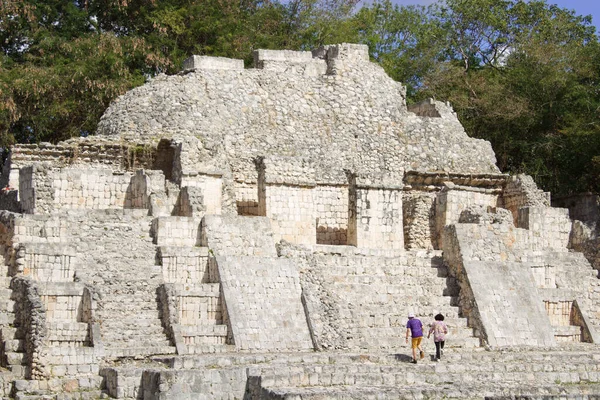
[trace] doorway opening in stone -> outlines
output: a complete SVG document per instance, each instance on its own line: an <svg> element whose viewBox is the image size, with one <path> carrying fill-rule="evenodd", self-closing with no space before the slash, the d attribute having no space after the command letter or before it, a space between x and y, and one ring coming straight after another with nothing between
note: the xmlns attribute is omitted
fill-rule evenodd
<svg viewBox="0 0 600 400"><path fill-rule="evenodd" d="M157 144L155 159L153 164L152 169L157 170L161 170L167 180L172 180L173 165L175 150L172 145L171 140L163 139Z"/></svg>

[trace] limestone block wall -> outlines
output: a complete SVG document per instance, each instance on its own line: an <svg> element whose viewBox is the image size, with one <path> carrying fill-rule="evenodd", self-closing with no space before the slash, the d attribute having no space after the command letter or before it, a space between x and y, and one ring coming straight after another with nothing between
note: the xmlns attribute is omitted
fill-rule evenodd
<svg viewBox="0 0 600 400"><path fill-rule="evenodd" d="M436 199L435 210L437 242L437 248L443 248L443 234L445 226L458 222L462 211L471 206L477 206L490 207L494 208L498 206L498 195L488 193L484 190L478 190L474 187L473 191L447 189L439 193Z"/></svg>
<svg viewBox="0 0 600 400"><path fill-rule="evenodd" d="M213 254L235 255L244 256L259 256L274 257L277 255L275 247L274 235L271 225L271 221L264 217L247 217L228 215L221 216L211 215L206 215L202 221L200 246L208 247Z"/></svg>
<svg viewBox="0 0 600 400"><path fill-rule="evenodd" d="M69 227L67 222L57 216L47 215L28 215L27 218L15 218L13 221L14 226L13 230L13 241L15 245L19 243L28 243L34 241L45 243L57 243L61 242L61 238L67 237L69 233ZM24 269L21 265L20 270Z"/></svg>
<svg viewBox="0 0 600 400"><path fill-rule="evenodd" d="M46 354L44 349L47 339L47 327L45 307L40 297L37 284L29 278L17 277L11 281L11 288L13 292L12 298L15 302L15 324L19 336L25 339L24 347L25 357L24 364L26 365L25 374L25 378L30 379L44 379L48 377L49 373L43 361Z"/></svg>
<svg viewBox="0 0 600 400"><path fill-rule="evenodd" d="M3 167L2 176L0 177L3 187L7 184L11 187L17 188L19 184L19 169L38 163L43 163L52 168L63 168L70 165L81 165L88 168L91 166L121 171L152 167L157 156L154 145L141 141L117 142L97 136L92 136L87 138L73 138L57 144L46 143L32 144L17 144L11 148L11 152Z"/></svg>
<svg viewBox="0 0 600 400"><path fill-rule="evenodd" d="M222 192L223 188L223 182L221 176L197 174L192 174L188 175L182 175L180 185L182 187L191 187L198 188L202 191L204 205L206 208L206 214L221 214L223 198Z"/></svg>
<svg viewBox="0 0 600 400"><path fill-rule="evenodd" d="M92 209L131 208L135 206L147 206L147 200L142 193L146 188L140 180L134 180L135 190L132 186L132 173L123 173L115 172L109 169L95 168L81 168L73 167L57 169L49 169L49 165L39 164L21 169L19 187L23 213L48 213L55 210L78 209ZM136 198L132 198L134 191Z"/></svg>
<svg viewBox="0 0 600 400"><path fill-rule="evenodd" d="M176 306L179 313L179 322L183 325L194 326L211 323L223 323L221 297L205 297L202 287L194 290L180 290L176 300L177 302Z"/></svg>
<svg viewBox="0 0 600 400"><path fill-rule="evenodd" d="M571 326L571 312L573 305L573 300L570 301L558 301L554 302L550 301L546 301L544 302L547 313L551 321L552 325L563 326Z"/></svg>
<svg viewBox="0 0 600 400"><path fill-rule="evenodd" d="M119 208L134 208L131 184L133 173L116 174L112 170L68 168L57 171L50 177L54 194L53 199L53 209L96 209ZM141 195L137 200L138 205L146 205Z"/></svg>
<svg viewBox="0 0 600 400"><path fill-rule="evenodd" d="M537 264L532 266L531 269L535 281L538 288L556 288L556 272L554 266L542 263L541 265Z"/></svg>
<svg viewBox="0 0 600 400"><path fill-rule="evenodd" d="M40 296L45 308L47 321L70 321L74 322L81 321L83 318L82 297L83 299L83 285L74 283L55 283L39 283L38 285Z"/></svg>
<svg viewBox="0 0 600 400"><path fill-rule="evenodd" d="M531 176L521 174L509 177L505 185L500 203L501 206L511 211L514 219L515 225L518 225L518 212L521 207L530 206L550 207L550 194L539 189Z"/></svg>
<svg viewBox="0 0 600 400"><path fill-rule="evenodd" d="M76 249L68 245L60 244L34 243L27 243L18 245L16 256L16 263L19 272L26 276L30 276L34 280L42 282L72 282L74 277L75 269L77 262L77 253Z"/></svg>
<svg viewBox="0 0 600 400"><path fill-rule="evenodd" d="M204 203L204 193L202 189L197 187L191 187L187 186L182 188L179 193L177 202L173 210L173 215L192 217L202 217L206 212L206 207Z"/></svg>
<svg viewBox="0 0 600 400"><path fill-rule="evenodd" d="M436 235L435 218L435 206L436 194L433 192L417 191L407 191L403 193L402 205L403 209L404 241L406 249L433 249Z"/></svg>
<svg viewBox="0 0 600 400"><path fill-rule="evenodd" d="M556 345L550 321L541 298L536 290L536 283L529 265L514 261L515 257L507 257L511 252L496 247L499 241L489 237L492 231L503 231L502 224L495 224L500 226L469 224L455 224L446 227L444 237L444 259L448 263L451 274L458 279L461 288L459 301L463 314L469 318L469 324L478 331L482 339L492 346L513 346L517 345L546 346ZM494 259L481 258L483 254L495 254ZM512 240L504 240L506 244Z"/></svg>
<svg viewBox="0 0 600 400"><path fill-rule="evenodd" d="M152 232L155 244L162 246L196 246L199 241L199 233L202 217L159 217L154 219L152 223Z"/></svg>
<svg viewBox="0 0 600 400"><path fill-rule="evenodd" d="M298 268L292 260L262 257L236 256L217 256L216 260L224 297L227 305L227 311L236 348L240 351L305 351L312 350L313 346L301 297L302 292Z"/></svg>
<svg viewBox="0 0 600 400"><path fill-rule="evenodd" d="M531 207L521 207L518 212L518 227L526 229L530 232L532 243L537 249L546 248L550 248L567 250L572 225L567 209L547 207Z"/></svg>
<svg viewBox="0 0 600 400"><path fill-rule="evenodd" d="M49 178L50 173L48 164L36 163L32 165L21 169L19 175L19 195L21 202L21 206L23 213L32 214L49 212L52 208L54 200L53 197L53 192Z"/></svg>
<svg viewBox="0 0 600 400"><path fill-rule="evenodd" d="M347 238L348 230L349 206L349 187L346 185L331 186L327 185L319 185L314 188L313 197L316 219L316 244L345 245L349 242Z"/></svg>
<svg viewBox="0 0 600 400"><path fill-rule="evenodd" d="M185 370L180 369L176 370L145 370L141 378L143 393L143 399L149 400L172 399L190 400L203 397L209 399L218 398L219 395L230 398L242 398L246 390L249 372L247 367L235 365L229 368L212 369L208 368Z"/></svg>
<svg viewBox="0 0 600 400"><path fill-rule="evenodd" d="M327 70L327 64L324 59L317 58L313 58L313 54L309 51L273 50L262 50L257 50L253 53L254 59L254 67L258 69L266 70L289 74L297 74L301 76L317 76L324 75Z"/></svg>
<svg viewBox="0 0 600 400"><path fill-rule="evenodd" d="M402 208L402 187L378 187L361 184L355 180L351 186L349 204L350 210L348 234L348 244L360 247L386 249L404 249L403 213Z"/></svg>
<svg viewBox="0 0 600 400"><path fill-rule="evenodd" d="M256 166L258 170L258 182L259 214L268 217L271 221L275 241L278 242L282 239L295 244L312 245L316 244L315 207L313 192L315 185L315 171L312 163L302 158L297 159L288 157L272 157L257 160Z"/></svg>
<svg viewBox="0 0 600 400"><path fill-rule="evenodd" d="M158 250L158 256L161 261L164 281L168 283L202 283L211 282L208 264L208 248L204 247L189 247L161 246Z"/></svg>
<svg viewBox="0 0 600 400"><path fill-rule="evenodd" d="M256 216L260 215L259 210L258 186L256 183L252 184L253 183L235 182L235 191L236 203L237 211L238 215L252 216Z"/></svg>
<svg viewBox="0 0 600 400"><path fill-rule="evenodd" d="M316 243L316 230L314 213L313 191L313 187L302 187L278 185L267 185L265 188L264 214L262 214L262 207L260 206L261 214L266 216L271 220L275 241L277 242L282 239L297 244L312 245Z"/></svg>

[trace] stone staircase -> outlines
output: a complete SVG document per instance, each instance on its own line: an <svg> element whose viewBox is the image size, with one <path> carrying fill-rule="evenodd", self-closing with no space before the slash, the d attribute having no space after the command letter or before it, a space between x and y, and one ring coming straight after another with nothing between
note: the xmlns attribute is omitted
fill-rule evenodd
<svg viewBox="0 0 600 400"><path fill-rule="evenodd" d="M218 276L209 262L209 248L204 246L197 246L200 219L181 217L160 217L154 224L154 239L156 243L162 243L158 251L158 257L165 285L169 286L175 309L170 311L175 314L174 319L175 323L173 328L179 332L182 343L177 344L179 349L183 354L223 353L235 350L235 346L228 344L228 327L226 323L220 284ZM189 229L183 229L173 230L172 227L184 220Z"/></svg>
<svg viewBox="0 0 600 400"><path fill-rule="evenodd" d="M382 255L322 254L315 254L318 270L332 295L339 300L339 318L349 349L367 349L371 348L388 349L396 348L405 342L407 315L412 310L427 328L437 313L443 314L450 331L447 345L454 347L479 347L479 340L475 338L466 318L461 318L458 302L459 287L454 279L448 276L447 268L442 264L441 252L406 252L396 256Z"/></svg>
<svg viewBox="0 0 600 400"><path fill-rule="evenodd" d="M107 391L112 396L124 399L133 399L146 393L166 399L195 398L211 399L240 398L259 400L264 399L437 399L441 398L456 399L579 399L596 398L600 393L600 351L596 346L588 344L568 344L554 349L521 348L485 351L481 348L468 349L456 348L447 349L441 362L434 362L430 353L416 365L410 363L410 350L407 346L399 347L392 352L380 353L335 353L329 352L184 356L175 358L154 358L154 364L145 369L143 365L131 366L127 369L108 368L103 372L107 377Z"/></svg>
<svg viewBox="0 0 600 400"><path fill-rule="evenodd" d="M456 399L512 399L516 398L539 399L574 399L595 398L600 391L600 373L599 354L586 351L564 352L529 351L523 349L505 353L475 352L449 353L441 363L427 362L412 366L406 362L407 357L398 356L342 355L333 355L327 364L321 362L290 365L283 364L260 367L249 371L251 399L288 399L292 398L311 399L335 398L340 399L414 399L433 398Z"/></svg>
<svg viewBox="0 0 600 400"><path fill-rule="evenodd" d="M152 354L175 354L175 348L169 341L164 331L160 317L157 299L157 289L163 283L161 267L155 263L157 247L152 243L150 232L153 218L147 215L147 210L99 211L91 223L87 223L86 229L73 233L75 240L79 239L79 245L84 255L77 276L82 281L92 285L98 297L95 313L95 319L99 324L106 357L110 359L122 357L144 356Z"/></svg>
<svg viewBox="0 0 600 400"><path fill-rule="evenodd" d="M105 349L105 358L112 359L122 357L132 357L136 356L143 357L153 354L175 354L175 349L168 340L163 328L159 314L156 296L156 282L141 280L136 282L129 281L127 288L117 287L104 287L100 293L96 315L99 322L102 339Z"/></svg>
<svg viewBox="0 0 600 400"><path fill-rule="evenodd" d="M102 395L103 378L99 376L100 362L125 357L142 357L153 354L174 354L175 350L165 334L160 317L156 290L163 283L161 266L156 264L156 248L150 235L152 217L147 217L147 210L126 210L67 211L53 216L25 216L14 238L16 248L35 253L45 252L44 246L52 245L56 251L64 250L77 256L66 262L59 254L47 256L40 265L40 258L18 260L22 273L29 274L34 280L41 279L54 285L64 286L68 292L84 284L91 288L94 305L93 318L100 328L101 344L105 346L100 353L91 344L88 324L72 319L51 318L52 312L47 322L49 345L44 356L50 380L17 381L14 388L15 398L30 399L56 398L58 392L61 399L98 398ZM18 338L16 328L8 326L2 330L4 364L12 370L23 373L23 338ZM59 275L54 270L61 268ZM5 318L10 319L8 311Z"/></svg>

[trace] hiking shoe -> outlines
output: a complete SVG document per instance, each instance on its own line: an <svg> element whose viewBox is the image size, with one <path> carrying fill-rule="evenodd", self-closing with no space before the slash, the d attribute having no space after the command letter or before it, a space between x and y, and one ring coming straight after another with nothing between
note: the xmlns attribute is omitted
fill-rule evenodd
<svg viewBox="0 0 600 400"><path fill-rule="evenodd" d="M417 360L415 359L414 358L411 362L411 363L416 364L417 364Z"/></svg>
<svg viewBox="0 0 600 400"><path fill-rule="evenodd" d="M420 358L423 359L424 359L425 355L424 351L420 351Z"/></svg>

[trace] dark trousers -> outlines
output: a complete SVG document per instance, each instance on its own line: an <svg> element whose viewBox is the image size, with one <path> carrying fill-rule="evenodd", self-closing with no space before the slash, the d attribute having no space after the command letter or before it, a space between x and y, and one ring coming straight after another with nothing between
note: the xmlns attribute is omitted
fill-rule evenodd
<svg viewBox="0 0 600 400"><path fill-rule="evenodd" d="M436 347L436 357L437 359L441 359L441 351L444 347L445 341L440 341L438 342L434 342Z"/></svg>

